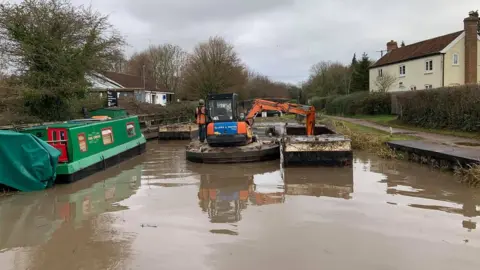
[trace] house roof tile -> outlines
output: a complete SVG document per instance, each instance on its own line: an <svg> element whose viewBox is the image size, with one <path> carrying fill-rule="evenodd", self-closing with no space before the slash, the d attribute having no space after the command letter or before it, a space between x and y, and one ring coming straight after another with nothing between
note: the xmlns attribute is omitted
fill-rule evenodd
<svg viewBox="0 0 480 270"><path fill-rule="evenodd" d="M462 31L452 33L426 40L395 49L385 55L372 65L371 68L383 66L415 59L431 55L438 54L453 41L464 32Z"/></svg>

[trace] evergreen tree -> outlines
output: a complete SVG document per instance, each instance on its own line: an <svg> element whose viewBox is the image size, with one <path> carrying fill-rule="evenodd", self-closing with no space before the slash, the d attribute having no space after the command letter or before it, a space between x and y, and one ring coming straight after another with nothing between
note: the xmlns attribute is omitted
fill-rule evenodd
<svg viewBox="0 0 480 270"><path fill-rule="evenodd" d="M363 53L362 58L355 66L355 67L352 74L351 91L349 92L368 91L369 89L369 68L371 64L371 61L366 53Z"/></svg>
<svg viewBox="0 0 480 270"><path fill-rule="evenodd" d="M401 46L402 47L406 46L405 45L404 41L402 41Z"/></svg>
<svg viewBox="0 0 480 270"><path fill-rule="evenodd" d="M355 68L358 63L357 59L356 58L356 53L354 53L354 55L352 59L352 61L350 67L352 70L355 69Z"/></svg>
<svg viewBox="0 0 480 270"><path fill-rule="evenodd" d="M356 54L355 52L351 62L350 66L348 70L348 79L347 90L347 94L351 93L352 91L352 86L353 74L355 71L356 67L358 64L358 62L356 58Z"/></svg>

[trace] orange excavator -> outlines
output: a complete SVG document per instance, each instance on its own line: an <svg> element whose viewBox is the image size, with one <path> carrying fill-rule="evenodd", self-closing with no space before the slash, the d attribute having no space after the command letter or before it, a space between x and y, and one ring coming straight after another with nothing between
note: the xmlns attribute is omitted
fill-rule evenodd
<svg viewBox="0 0 480 270"><path fill-rule="evenodd" d="M207 143L212 146L226 146L245 145L254 141L254 137L252 131L252 126L256 115L264 111L279 111L283 113L291 113L306 116L306 135L314 135L315 123L315 108L311 106L302 105L290 103L281 103L259 99L254 100L252 107L246 117L238 111L238 98L237 94L212 94L207 97Z"/></svg>
<svg viewBox="0 0 480 270"><path fill-rule="evenodd" d="M279 111L283 113L290 113L307 116L305 121L306 127L306 135L310 136L314 135L315 123L315 108L312 106L303 105L291 103L281 103L265 100L259 99L255 99L253 105L246 118L247 123L252 127L254 118L259 112L268 111Z"/></svg>

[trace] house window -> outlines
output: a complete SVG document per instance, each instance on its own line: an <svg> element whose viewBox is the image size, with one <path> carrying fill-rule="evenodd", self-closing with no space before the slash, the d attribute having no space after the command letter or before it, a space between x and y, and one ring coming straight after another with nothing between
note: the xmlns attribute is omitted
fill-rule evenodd
<svg viewBox="0 0 480 270"><path fill-rule="evenodd" d="M88 150L87 145L85 133L80 133L79 135L78 133L78 137L79 147L81 152L86 152Z"/></svg>
<svg viewBox="0 0 480 270"><path fill-rule="evenodd" d="M426 60L425 63L425 72L427 73L431 73L433 70L433 60Z"/></svg>
<svg viewBox="0 0 480 270"><path fill-rule="evenodd" d="M132 122L128 122L130 123L127 123L126 127L127 131L127 135L128 137L132 137L136 135L134 123Z"/></svg>
<svg viewBox="0 0 480 270"><path fill-rule="evenodd" d="M459 65L459 55L456 53L454 53L452 57L453 58L452 60L452 64L456 66Z"/></svg>
<svg viewBox="0 0 480 270"><path fill-rule="evenodd" d="M405 65L401 65L400 67L399 65L399 73L401 77L405 76L406 72L406 68Z"/></svg>
<svg viewBox="0 0 480 270"><path fill-rule="evenodd" d="M381 77L383 76L383 71L384 70L380 69L378 71L378 76Z"/></svg>
<svg viewBox="0 0 480 270"><path fill-rule="evenodd" d="M417 89L415 85L412 85L410 88L412 91Z"/></svg>
<svg viewBox="0 0 480 270"><path fill-rule="evenodd" d="M426 84L425 87L425 89L432 89L432 85L430 84Z"/></svg>
<svg viewBox="0 0 480 270"><path fill-rule="evenodd" d="M113 143L113 133L111 127L102 129L102 135L103 143L104 145L108 145Z"/></svg>

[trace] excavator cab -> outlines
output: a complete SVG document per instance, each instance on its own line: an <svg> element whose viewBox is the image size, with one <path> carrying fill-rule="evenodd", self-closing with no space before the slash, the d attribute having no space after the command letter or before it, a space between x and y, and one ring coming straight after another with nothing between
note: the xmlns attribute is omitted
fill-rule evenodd
<svg viewBox="0 0 480 270"><path fill-rule="evenodd" d="M239 106L238 95L235 93L228 93L224 94L209 94L207 97L206 107L207 111L207 143L212 146L231 146L248 144L252 139L253 135L250 126L245 121L243 113L240 112Z"/></svg>

